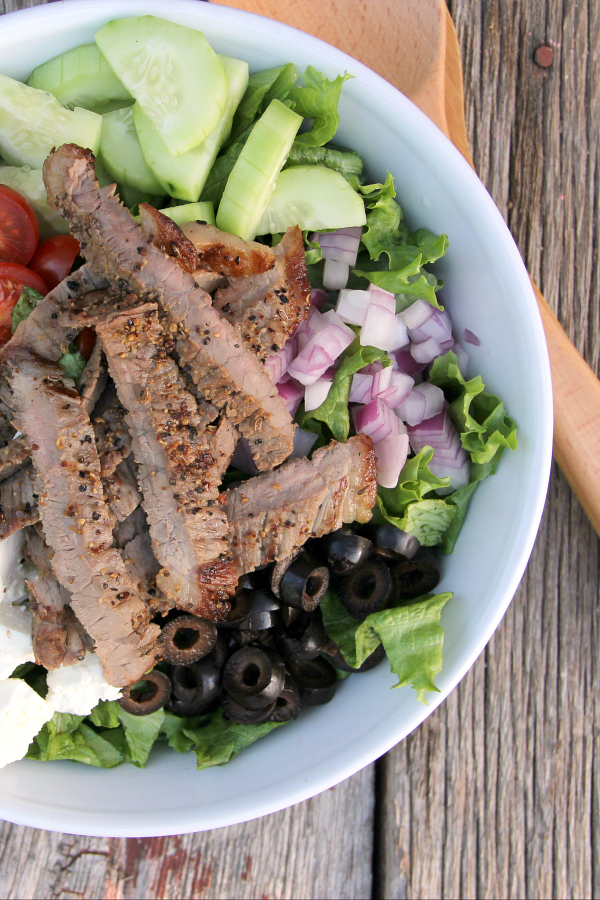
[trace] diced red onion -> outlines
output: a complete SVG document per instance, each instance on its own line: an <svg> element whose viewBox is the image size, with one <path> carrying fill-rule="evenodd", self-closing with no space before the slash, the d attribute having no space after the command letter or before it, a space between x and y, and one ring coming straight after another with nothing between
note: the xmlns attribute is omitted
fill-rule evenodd
<svg viewBox="0 0 600 900"><path fill-rule="evenodd" d="M463 339L466 343L472 344L476 346L480 346L481 342L479 338L471 331L465 328L462 333Z"/></svg>
<svg viewBox="0 0 600 900"><path fill-rule="evenodd" d="M355 265L363 227L356 227L346 228L324 233L314 233L309 236L310 243L318 242L322 251L323 258L345 263L350 266Z"/></svg>
<svg viewBox="0 0 600 900"><path fill-rule="evenodd" d="M329 290L339 290L345 288L349 275L349 264L330 259L326 259L323 272L323 286Z"/></svg>
<svg viewBox="0 0 600 900"><path fill-rule="evenodd" d="M395 315L396 311L396 300L395 295L371 283L370 284L367 292L370 296L370 302L376 305L387 309Z"/></svg>
<svg viewBox="0 0 600 900"><path fill-rule="evenodd" d="M289 365L296 355L298 350L297 338L293 337L288 339L282 349L265 360L264 365L265 369L268 373L275 384L281 381L281 380L287 372Z"/></svg>
<svg viewBox="0 0 600 900"><path fill-rule="evenodd" d="M338 315L345 321L353 324L360 325L364 323L366 312L371 300L369 292L360 290L351 290L345 289L340 291L336 308Z"/></svg>
<svg viewBox="0 0 600 900"><path fill-rule="evenodd" d="M416 379L417 376L425 369L426 365L425 363L418 363L413 357L409 349L401 349L392 353L395 360L398 370Z"/></svg>
<svg viewBox="0 0 600 900"><path fill-rule="evenodd" d="M416 426L408 428L410 443L414 451L418 452L425 446L433 447L434 453L429 465L430 471L439 478L450 477L450 490L457 490L468 484L470 467L468 455L461 446L460 439L452 423L446 406L439 414ZM449 440L450 444L448 448L433 446L437 443L447 444Z"/></svg>
<svg viewBox="0 0 600 900"><path fill-rule="evenodd" d="M369 404L357 408L354 413L354 422L357 433L364 433L377 443L392 434L397 434L403 431L397 418L391 409L381 399L374 399Z"/></svg>
<svg viewBox="0 0 600 900"><path fill-rule="evenodd" d="M433 314L435 308L425 300L418 298L408 307L400 313L401 317L408 329L415 329L423 326Z"/></svg>
<svg viewBox="0 0 600 900"><path fill-rule="evenodd" d="M318 437L316 433L305 430L301 428L297 427L294 434L294 440L293 451L290 458L299 458L306 457L311 450Z"/></svg>
<svg viewBox="0 0 600 900"><path fill-rule="evenodd" d="M253 460L249 442L244 437L240 437L231 460L231 465L243 472L250 475L257 475L258 471Z"/></svg>
<svg viewBox="0 0 600 900"><path fill-rule="evenodd" d="M374 376L370 374L365 374L358 372L354 374L351 385L349 397L349 402L353 403L368 404L372 399L372 392Z"/></svg>
<svg viewBox="0 0 600 900"><path fill-rule="evenodd" d="M401 317L398 314L395 318L396 325L393 339L390 348L390 352L405 347L409 345L409 337L408 330Z"/></svg>
<svg viewBox="0 0 600 900"><path fill-rule="evenodd" d="M443 354L449 350L453 349L455 343L453 337L450 338L442 342L441 342L440 346Z"/></svg>
<svg viewBox="0 0 600 900"><path fill-rule="evenodd" d="M408 396L396 409L397 415L410 426L417 426L422 422L439 414L443 408L444 402L444 395L442 389L427 382L414 388Z"/></svg>
<svg viewBox="0 0 600 900"><path fill-rule="evenodd" d="M361 374L367 374L374 375L381 371L383 367L381 361L376 361L372 363L365 366L359 370Z"/></svg>
<svg viewBox="0 0 600 900"><path fill-rule="evenodd" d="M304 399L306 411L314 410L321 406L326 400L332 384L331 380L322 378L306 386Z"/></svg>
<svg viewBox="0 0 600 900"><path fill-rule="evenodd" d="M414 385L414 380L409 376L404 373L390 369L391 373L389 386L380 393L373 393L373 397L377 396L393 409L397 408L409 395Z"/></svg>
<svg viewBox="0 0 600 900"><path fill-rule="evenodd" d="M279 395L284 405L292 417L295 415L304 396L304 389L298 382L291 378L283 382L276 385Z"/></svg>
<svg viewBox="0 0 600 900"><path fill-rule="evenodd" d="M355 337L354 332L349 327L334 310L330 310L321 315L321 321L325 326L330 325L335 325L344 331L353 341Z"/></svg>
<svg viewBox="0 0 600 900"><path fill-rule="evenodd" d="M382 487L392 488L396 487L400 473L407 459L409 448L409 439L407 434L392 434L376 443L374 449L377 462L377 481Z"/></svg>
<svg viewBox="0 0 600 900"><path fill-rule="evenodd" d="M361 328L360 337L360 344L363 346L371 346L381 350L387 351L391 349L395 333L395 315L383 307L370 305L367 310L364 323Z"/></svg>
<svg viewBox="0 0 600 900"><path fill-rule="evenodd" d="M423 342L431 338L433 338L442 344L452 338L452 323L448 314L444 311L434 309L429 318L420 326L416 328L408 328L408 333L411 340L415 343Z"/></svg>
<svg viewBox="0 0 600 900"><path fill-rule="evenodd" d="M442 349L438 341L433 338L431 338L421 343L411 344L410 352L416 362L426 364L430 363L442 353Z"/></svg>
<svg viewBox="0 0 600 900"><path fill-rule="evenodd" d="M391 380L392 370L390 366L383 368L373 376L373 398L377 397L390 386Z"/></svg>
<svg viewBox="0 0 600 900"><path fill-rule="evenodd" d="M336 324L328 324L312 337L289 366L288 370L290 375L306 386L316 382L352 342L354 335L351 330Z"/></svg>
<svg viewBox="0 0 600 900"><path fill-rule="evenodd" d="M316 289L311 290L311 304L319 311L328 298L328 294L326 291L319 288L314 288Z"/></svg>

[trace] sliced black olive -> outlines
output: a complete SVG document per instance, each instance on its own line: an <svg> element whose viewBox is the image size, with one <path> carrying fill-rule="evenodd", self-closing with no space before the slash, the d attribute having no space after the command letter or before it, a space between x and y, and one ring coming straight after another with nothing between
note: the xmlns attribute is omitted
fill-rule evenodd
<svg viewBox="0 0 600 900"><path fill-rule="evenodd" d="M228 661L223 672L223 688L237 703L250 709L262 708L274 702L283 687L285 672L283 661L277 654L252 646L246 646L235 652Z"/></svg>
<svg viewBox="0 0 600 900"><path fill-rule="evenodd" d="M294 720L298 717L300 710L300 695L298 687L289 674L286 673L284 685L282 690L276 700L274 709L270 716L270 720L276 722L284 722Z"/></svg>
<svg viewBox="0 0 600 900"><path fill-rule="evenodd" d="M404 559L412 559L420 548L420 542L416 537L392 525L384 524L376 526L373 530L372 537L376 555L387 561L392 562Z"/></svg>
<svg viewBox="0 0 600 900"><path fill-rule="evenodd" d="M219 622L219 627L224 628L238 628L242 622L246 619L252 609L253 597L252 591L244 588L236 593L235 595L229 598L230 609L224 619Z"/></svg>
<svg viewBox="0 0 600 900"><path fill-rule="evenodd" d="M415 599L432 591L440 581L440 572L429 560L418 559L399 563L392 568L393 587L396 598L400 600L408 600Z"/></svg>
<svg viewBox="0 0 600 900"><path fill-rule="evenodd" d="M225 717L236 723L243 724L259 724L268 720L273 713L276 705L275 701L264 707L256 709L249 709L241 705L230 696L224 693L222 697L222 706Z"/></svg>
<svg viewBox="0 0 600 900"><path fill-rule="evenodd" d="M172 711L184 715L196 716L208 709L219 696L221 685L221 673L214 664L203 660L190 666L175 666L171 674L172 690L172 698L169 707Z"/></svg>
<svg viewBox="0 0 600 900"><path fill-rule="evenodd" d="M307 706L322 705L327 703L333 698L337 683L337 675L332 665L323 658L319 657L312 660L289 664L290 675L298 687L302 705Z"/></svg>
<svg viewBox="0 0 600 900"><path fill-rule="evenodd" d="M159 670L155 669L145 675L139 682L123 689L122 697L118 701L122 708L133 715L140 716L148 715L162 708L168 702L171 692L171 682L168 676Z"/></svg>
<svg viewBox="0 0 600 900"><path fill-rule="evenodd" d="M389 570L383 561L375 558L367 561L353 570L344 580L340 589L340 599L350 615L361 621L368 615L384 608L392 594L392 577Z"/></svg>
<svg viewBox="0 0 600 900"><path fill-rule="evenodd" d="M371 541L345 528L342 528L328 535L325 541L327 556L327 562L331 572L337 575L345 575L364 562L369 558L373 550L373 545Z"/></svg>
<svg viewBox="0 0 600 900"><path fill-rule="evenodd" d="M247 630L262 631L273 627L281 620L281 602L269 591L256 590L253 592L251 609L247 617L237 626L241 630Z"/></svg>
<svg viewBox="0 0 600 900"><path fill-rule="evenodd" d="M343 671L351 673L360 673L368 671L378 665L385 657L385 650L381 643L375 650L363 663L360 667L356 668L351 667L346 661L342 655L336 643L328 639L322 649L322 653L326 655L328 661L337 668Z"/></svg>
<svg viewBox="0 0 600 900"><path fill-rule="evenodd" d="M282 600L287 604L308 612L314 611L323 598L329 584L329 573L327 568L323 566L311 555L303 550L285 571L281 579L280 590Z"/></svg>
<svg viewBox="0 0 600 900"><path fill-rule="evenodd" d="M301 616L303 615L303 610L284 604L281 611L282 619L282 624L286 629Z"/></svg>
<svg viewBox="0 0 600 900"><path fill-rule="evenodd" d="M217 630L214 624L204 619L190 615L181 615L167 623L163 628L161 634L161 639L164 661L174 664L188 664L196 661L207 655L214 647L217 641Z"/></svg>
<svg viewBox="0 0 600 900"><path fill-rule="evenodd" d="M230 654L228 636L229 632L217 630L217 640L213 650L201 661L212 663L221 672Z"/></svg>
<svg viewBox="0 0 600 900"><path fill-rule="evenodd" d="M309 660L318 656L325 641L326 637L321 611L317 609L313 614L300 613L299 617L284 631L276 635L275 639L277 648L284 658L295 661Z"/></svg>
<svg viewBox="0 0 600 900"><path fill-rule="evenodd" d="M284 574L294 560L298 555L299 551L297 551L292 554L276 562L272 568L271 577L271 589L277 598L281 598L281 581Z"/></svg>

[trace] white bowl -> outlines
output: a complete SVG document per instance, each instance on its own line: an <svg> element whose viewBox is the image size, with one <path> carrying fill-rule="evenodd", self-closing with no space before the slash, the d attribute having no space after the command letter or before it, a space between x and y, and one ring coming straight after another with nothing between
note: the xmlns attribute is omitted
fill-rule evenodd
<svg viewBox="0 0 600 900"><path fill-rule="evenodd" d="M108 771L71 763L18 762L0 771L0 816L16 823L73 833L114 836L154 836L199 831L246 821L297 803L345 779L390 749L422 722L462 678L491 637L515 592L531 551L544 504L551 458L552 422L551 385L546 347L535 299L519 253L497 208L464 159L438 129L408 100L377 75L338 50L296 30L247 13L190 0L65 0L7 15L0 20L0 72L24 79L37 64L78 44L91 41L98 27L113 18L152 13L202 30L217 51L247 60L254 71L293 60L302 71L310 63L331 77L346 70L356 76L343 87L339 142L359 151L373 180L382 180L388 168L395 177L399 199L410 223L448 234L451 247L437 268L446 285L442 293L460 333L465 326L479 336L482 346L470 348L473 373L481 373L488 389L502 397L519 427L519 450L505 455L496 475L482 483L475 495L454 554L445 561L442 589L456 592L441 616L445 630L444 667L437 680L441 693L430 696L429 708L419 703L413 689L390 690L395 681L386 665L342 683L332 704L306 712L299 719L250 747L227 766L196 773L193 755L183 756L166 749L156 753L145 771L127 765Z"/></svg>

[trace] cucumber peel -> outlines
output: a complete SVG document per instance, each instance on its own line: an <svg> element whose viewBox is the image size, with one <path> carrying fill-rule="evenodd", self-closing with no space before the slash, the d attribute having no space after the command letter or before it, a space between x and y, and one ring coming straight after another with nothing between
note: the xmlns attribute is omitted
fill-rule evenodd
<svg viewBox="0 0 600 900"><path fill-rule="evenodd" d="M216 224L221 230L235 234L245 240L252 239L258 232L259 223L268 204L280 171L285 162L302 121L301 117L275 98L254 126L236 161L227 181L216 216Z"/></svg>
<svg viewBox="0 0 600 900"><path fill-rule="evenodd" d="M159 210L159 211L173 220L176 224L180 226L193 221L214 225L215 223L214 207L211 201L203 201L179 205Z"/></svg>
<svg viewBox="0 0 600 900"><path fill-rule="evenodd" d="M111 21L95 35L96 43L114 71L158 131L171 154L175 156L188 152L206 139L218 125L225 107L228 91L227 77L223 65L201 32L152 16L142 16Z"/></svg>
<svg viewBox="0 0 600 900"><path fill-rule="evenodd" d="M0 75L0 153L9 164L15 166L26 165L40 170L44 161L53 148L66 143L75 143L96 153L100 144L102 118L95 113L81 108L72 111L64 108L52 94L30 87L4 75Z"/></svg>
<svg viewBox="0 0 600 900"><path fill-rule="evenodd" d="M139 103L135 104L133 114L142 152L147 164L165 191L172 197L193 202L197 201L221 146L230 133L233 116L246 89L248 82L248 63L225 56L218 56L228 77L228 95L224 112L216 128L203 143L189 151L176 157L171 154L158 131L143 111Z"/></svg>
<svg viewBox="0 0 600 900"><path fill-rule="evenodd" d="M100 108L105 108L107 103L119 101L123 104L132 101L131 95L115 74L96 44L84 44L76 47L42 64L34 69L26 84L34 88L49 92L64 106L70 109L78 107L96 111Z"/></svg>
<svg viewBox="0 0 600 900"><path fill-rule="evenodd" d="M294 166L281 171L268 204L259 222L257 234L282 233L289 227L297 225L303 230L315 231L332 230L345 227L362 226L367 222L363 200L340 173L323 166Z"/></svg>

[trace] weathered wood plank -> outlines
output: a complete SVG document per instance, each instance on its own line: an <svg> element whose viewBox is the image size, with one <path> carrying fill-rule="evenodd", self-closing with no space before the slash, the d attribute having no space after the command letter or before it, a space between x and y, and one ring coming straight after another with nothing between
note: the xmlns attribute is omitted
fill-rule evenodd
<svg viewBox="0 0 600 900"><path fill-rule="evenodd" d="M386 789L382 804L380 896L385 897L598 897L598 718L594 686L598 681L598 540L559 472L554 472L543 523L527 573L508 613L482 657L444 705L385 760L383 778ZM468 126L477 169L508 221L529 268L567 331L596 372L600 353L598 322L598 139L600 67L596 50L600 36L599 10L593 1L568 4L555 0L504 3L497 0L454 0L451 4L464 55ZM545 42L555 49L555 61L548 70L533 63L534 50Z"/></svg>

